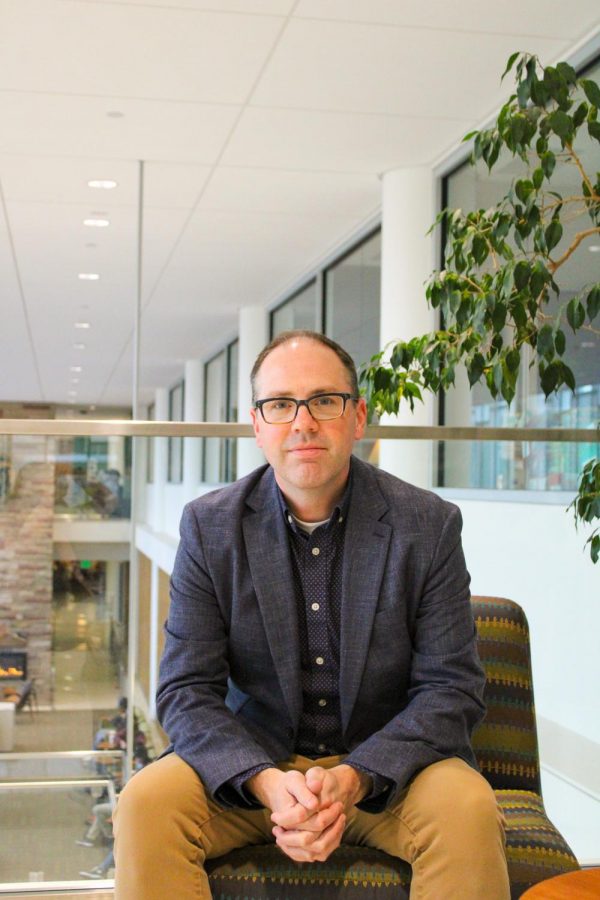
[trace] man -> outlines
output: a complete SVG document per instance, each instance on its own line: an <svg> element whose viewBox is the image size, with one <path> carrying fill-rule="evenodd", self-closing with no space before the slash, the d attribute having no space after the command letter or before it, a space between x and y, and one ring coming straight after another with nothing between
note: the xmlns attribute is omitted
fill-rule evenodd
<svg viewBox="0 0 600 900"><path fill-rule="evenodd" d="M299 331L282 334L260 353L252 372L254 434L269 463L245 478L188 504L183 515L157 700L158 713L174 750L138 774L122 792L116 816L116 900L207 900L211 895L202 862L239 846L276 841L282 852L300 863L326 859L342 841L376 847L408 860L413 868L412 896L434 900L507 900L509 894L501 819L491 787L476 771L469 734L483 716L483 675L477 657L466 570L460 542L460 513L456 507L351 457L354 442L363 436L367 416L351 358L339 345L316 333Z"/></svg>

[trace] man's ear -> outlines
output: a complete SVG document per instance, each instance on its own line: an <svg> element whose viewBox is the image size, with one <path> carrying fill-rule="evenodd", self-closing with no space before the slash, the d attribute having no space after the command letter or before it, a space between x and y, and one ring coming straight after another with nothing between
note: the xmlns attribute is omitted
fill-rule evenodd
<svg viewBox="0 0 600 900"><path fill-rule="evenodd" d="M364 436L367 420L367 409L364 397L360 397L356 403L356 419L355 432L354 434L355 440L359 440Z"/></svg>
<svg viewBox="0 0 600 900"><path fill-rule="evenodd" d="M253 427L255 435L256 442L258 447L262 447L262 441L260 431L260 416L258 411L254 406L250 410L250 414Z"/></svg>

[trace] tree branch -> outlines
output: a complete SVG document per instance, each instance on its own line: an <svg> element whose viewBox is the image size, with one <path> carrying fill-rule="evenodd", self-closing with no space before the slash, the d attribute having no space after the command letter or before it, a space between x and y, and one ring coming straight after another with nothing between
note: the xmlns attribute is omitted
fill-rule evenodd
<svg viewBox="0 0 600 900"><path fill-rule="evenodd" d="M585 238L595 234L600 234L600 226L577 233L572 243L565 253L556 261L554 261L548 256L549 264L549 269L553 273L566 262Z"/></svg>

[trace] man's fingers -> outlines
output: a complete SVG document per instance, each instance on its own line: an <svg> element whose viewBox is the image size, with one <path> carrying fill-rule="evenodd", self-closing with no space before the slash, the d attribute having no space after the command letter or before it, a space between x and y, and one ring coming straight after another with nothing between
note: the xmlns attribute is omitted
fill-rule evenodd
<svg viewBox="0 0 600 900"><path fill-rule="evenodd" d="M346 823L346 817L342 814L335 821L318 836L309 832L287 831L277 826L273 831L277 844L284 853L297 862L324 861L339 846Z"/></svg>
<svg viewBox="0 0 600 900"><path fill-rule="evenodd" d="M285 785L286 789L295 799L299 803L308 810L312 811L317 809L319 805L319 801L315 794L307 785L305 777L302 773L295 771L291 771L286 774Z"/></svg>
<svg viewBox="0 0 600 900"><path fill-rule="evenodd" d="M326 770L318 765L307 770L305 775L306 783L310 790L315 794L319 794L322 789L326 771Z"/></svg>
<svg viewBox="0 0 600 900"><path fill-rule="evenodd" d="M326 828L334 822L343 810L343 806L339 801L330 806L311 815L303 807L298 804L296 806L273 813L270 817L274 823L286 829L291 829L306 830L320 833Z"/></svg>

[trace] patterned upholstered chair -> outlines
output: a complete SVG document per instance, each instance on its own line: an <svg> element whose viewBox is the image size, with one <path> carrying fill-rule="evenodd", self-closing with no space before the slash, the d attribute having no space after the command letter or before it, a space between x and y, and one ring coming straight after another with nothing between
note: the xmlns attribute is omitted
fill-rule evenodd
<svg viewBox="0 0 600 900"><path fill-rule="evenodd" d="M542 799L532 683L528 626L524 612L517 603L499 598L473 597L472 604L478 635L479 653L487 675L486 693L487 715L474 737L474 745L482 772L494 789L507 821L507 852L512 898L518 898L530 886L551 877L578 868L578 863L567 843L546 816ZM380 852L358 847L341 846L326 863L296 865L271 844L237 851L209 863L210 879L214 900L335 900L372 900L403 900L409 896L410 866Z"/></svg>

